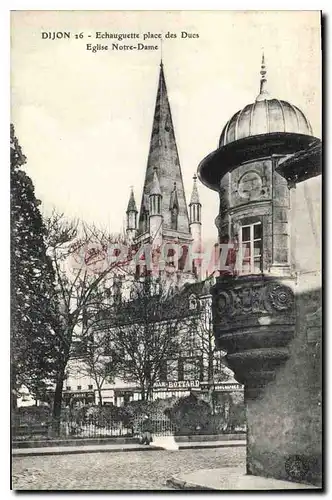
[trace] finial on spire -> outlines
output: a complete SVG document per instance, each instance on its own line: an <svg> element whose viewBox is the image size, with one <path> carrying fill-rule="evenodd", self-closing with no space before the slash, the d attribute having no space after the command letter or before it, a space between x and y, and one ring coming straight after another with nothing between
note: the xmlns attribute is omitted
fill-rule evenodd
<svg viewBox="0 0 332 500"><path fill-rule="evenodd" d="M161 47L161 54L160 67L163 68L163 41L161 37L160 49Z"/></svg>
<svg viewBox="0 0 332 500"><path fill-rule="evenodd" d="M267 80L266 76L267 72L265 63L265 59L264 50L262 54L261 66L260 75L261 75L260 84L260 92L256 99L256 101L260 101L265 99L269 97L269 93L266 89Z"/></svg>
<svg viewBox="0 0 332 500"><path fill-rule="evenodd" d="M193 178L194 182L196 182L197 178L197 176L195 172Z"/></svg>

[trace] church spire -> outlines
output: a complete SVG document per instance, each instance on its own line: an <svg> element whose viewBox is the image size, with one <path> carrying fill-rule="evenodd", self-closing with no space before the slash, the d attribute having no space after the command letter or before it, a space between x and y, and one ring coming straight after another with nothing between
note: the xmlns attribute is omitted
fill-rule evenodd
<svg viewBox="0 0 332 500"><path fill-rule="evenodd" d="M192 193L189 206L193 205L194 204L199 204L200 206L200 201L197 186L197 178L196 174L194 174L193 179L194 180Z"/></svg>
<svg viewBox="0 0 332 500"><path fill-rule="evenodd" d="M163 220L163 230L168 231L174 231L174 225L172 213L170 206L172 195L174 198L174 183L176 183L176 195L178 207L177 226L178 230L186 238L190 238L189 220L181 170L177 148L171 112L166 85L163 63L161 59L160 65L158 86L148 158L139 218L139 226L138 235L144 234L144 209L145 203L144 193L151 194L151 190L155 183L154 178L155 168L159 185L160 193L162 194L161 203L161 213Z"/></svg>
<svg viewBox="0 0 332 500"><path fill-rule="evenodd" d="M134 194L133 189L131 186L131 191L129 199L126 213L128 214L130 212L138 212L137 209Z"/></svg>
<svg viewBox="0 0 332 500"><path fill-rule="evenodd" d="M264 52L262 54L261 68L260 73L261 77L260 84L260 92L256 99L256 101L261 101L265 99L269 98L269 93L266 88L267 84L267 80L266 76L267 72L265 63L265 59Z"/></svg>
<svg viewBox="0 0 332 500"><path fill-rule="evenodd" d="M190 225L195 224L201 224L201 205L198 192L197 185L197 178L196 173L193 178L194 183L193 184L193 188L190 202L189 206L190 212Z"/></svg>
<svg viewBox="0 0 332 500"><path fill-rule="evenodd" d="M137 209L134 195L133 188L131 188L131 192L130 195L126 212L127 217L126 226L126 230L128 241L131 243L134 239L136 235L137 227L137 213L138 213Z"/></svg>
<svg viewBox="0 0 332 500"><path fill-rule="evenodd" d="M189 206L190 218L190 229L193 239L193 246L194 250L200 253L202 240L201 233L201 208L202 206L200 202L197 186L197 178L196 173L193 178L193 188ZM195 265L195 272L197 277L201 279L202 268L201 264L198 260Z"/></svg>

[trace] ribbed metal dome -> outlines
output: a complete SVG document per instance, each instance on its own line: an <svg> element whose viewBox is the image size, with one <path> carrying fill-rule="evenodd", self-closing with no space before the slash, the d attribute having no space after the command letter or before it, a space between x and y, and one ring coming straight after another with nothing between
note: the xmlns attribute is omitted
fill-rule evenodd
<svg viewBox="0 0 332 500"><path fill-rule="evenodd" d="M246 106L232 116L225 126L220 137L219 148L233 142L248 137L264 134L279 132L294 133L299 134L312 135L312 129L308 120L304 114L300 109L288 102L270 97L266 89L266 73L264 55L262 59L261 72L260 92L255 102Z"/></svg>
<svg viewBox="0 0 332 500"><path fill-rule="evenodd" d="M285 132L312 135L312 128L307 118L301 110L288 102L272 98L254 102L246 106L241 110L234 114L232 118L228 121L222 132L219 143L219 148L239 139L251 136L276 132Z"/></svg>

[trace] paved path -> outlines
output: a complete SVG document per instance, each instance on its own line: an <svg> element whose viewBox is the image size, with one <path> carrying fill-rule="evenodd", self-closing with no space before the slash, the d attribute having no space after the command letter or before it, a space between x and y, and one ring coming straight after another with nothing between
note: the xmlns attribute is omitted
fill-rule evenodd
<svg viewBox="0 0 332 500"><path fill-rule="evenodd" d="M245 463L245 456L246 450L244 446L232 447L197 449L184 449L176 451L155 450L149 453L141 451L124 452L114 453L110 452L43 456L14 456L12 462L12 485L15 490L155 490L174 489L170 486L166 487L166 482L170 477L192 472L198 469L207 468L215 469L219 467L230 466L234 467Z"/></svg>
<svg viewBox="0 0 332 500"><path fill-rule="evenodd" d="M12 449L12 456L27 456L50 455L77 454L88 453L136 451L155 451L159 449L157 448L137 444L104 444L100 445L70 446L37 448L32 448ZM231 441L217 441L195 442L188 442L178 443L180 449L205 448L216 448L246 446L246 440L233 440Z"/></svg>
<svg viewBox="0 0 332 500"><path fill-rule="evenodd" d="M263 477L246 475L245 466L239 467L227 467L215 469L202 469L172 477L165 483L169 486L175 489L192 490L225 490L229 491L238 490L244 491L251 490L266 490L264 491L283 490L318 489L315 486Z"/></svg>

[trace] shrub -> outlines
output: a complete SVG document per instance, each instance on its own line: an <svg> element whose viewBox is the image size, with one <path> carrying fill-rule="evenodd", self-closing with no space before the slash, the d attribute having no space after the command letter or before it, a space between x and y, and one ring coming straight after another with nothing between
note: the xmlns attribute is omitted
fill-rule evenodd
<svg viewBox="0 0 332 500"><path fill-rule="evenodd" d="M30 406L28 407L19 407L13 411L12 416L12 421L17 423L21 425L28 424L46 424L50 420L51 416L51 408L44 406Z"/></svg>
<svg viewBox="0 0 332 500"><path fill-rule="evenodd" d="M122 422L124 425L129 424L128 416L124 408L120 408L113 405L107 405L101 406L93 405L86 405L86 406L75 408L64 408L62 415L62 420L79 425L88 424L92 424L98 427L107 427Z"/></svg>
<svg viewBox="0 0 332 500"><path fill-rule="evenodd" d="M175 424L177 435L188 435L209 433L211 418L211 410L209 405L205 402L196 398L193 394L187 397L179 399L177 403L167 412L173 424Z"/></svg>
<svg viewBox="0 0 332 500"><path fill-rule="evenodd" d="M208 427L206 429L206 434L220 434L224 433L227 427L227 424L223 415L219 414L215 414L217 415L211 415Z"/></svg>
<svg viewBox="0 0 332 500"><path fill-rule="evenodd" d="M123 408L124 412L129 420L132 421L142 418L145 414L158 420L158 416L162 420L166 414L167 410L173 407L174 404L177 400L173 398L162 400L161 398L154 401L133 401L129 403Z"/></svg>
<svg viewBox="0 0 332 500"><path fill-rule="evenodd" d="M244 428L246 424L246 412L244 402L240 402L231 406L227 424L227 431L231 432L235 431L237 427Z"/></svg>

